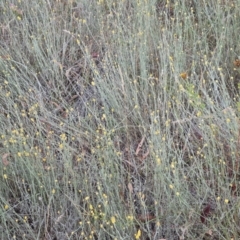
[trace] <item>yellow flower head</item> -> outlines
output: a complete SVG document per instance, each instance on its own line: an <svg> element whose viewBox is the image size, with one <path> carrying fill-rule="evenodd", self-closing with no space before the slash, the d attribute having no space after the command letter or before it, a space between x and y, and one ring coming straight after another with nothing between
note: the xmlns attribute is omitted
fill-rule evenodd
<svg viewBox="0 0 240 240"><path fill-rule="evenodd" d="M140 228L136 234L135 233L135 238L136 240L140 239L141 235L141 231Z"/></svg>
<svg viewBox="0 0 240 240"><path fill-rule="evenodd" d="M181 78L185 80L185 78L186 80L188 76L186 72L182 72L180 75Z"/></svg>
<svg viewBox="0 0 240 240"><path fill-rule="evenodd" d="M117 219L113 216L112 215L111 220L112 224L115 224L116 220Z"/></svg>

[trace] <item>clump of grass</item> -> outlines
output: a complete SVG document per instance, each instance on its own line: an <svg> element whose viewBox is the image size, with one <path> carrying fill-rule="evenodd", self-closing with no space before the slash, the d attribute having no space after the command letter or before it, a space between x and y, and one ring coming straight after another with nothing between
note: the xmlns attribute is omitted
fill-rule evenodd
<svg viewBox="0 0 240 240"><path fill-rule="evenodd" d="M1 32L0 53L0 103L1 138L0 151L2 159L0 171L0 220L0 235L2 239L161 239L236 239L239 235L239 108L238 59L239 51L237 30L239 25L238 1L197 1L182 1L178 3L152 0L142 1L41 1L29 3L14 1L10 4L5 0L0 3Z"/></svg>

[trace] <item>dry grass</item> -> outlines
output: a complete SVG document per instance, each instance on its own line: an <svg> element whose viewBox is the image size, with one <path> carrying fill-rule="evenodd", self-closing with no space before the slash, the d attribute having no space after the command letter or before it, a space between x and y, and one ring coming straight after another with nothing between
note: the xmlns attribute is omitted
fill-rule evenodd
<svg viewBox="0 0 240 240"><path fill-rule="evenodd" d="M43 240L92 239L180 239L238 239L240 235L239 208L239 154L240 144L239 113L240 109L239 90L239 40L240 18L239 13L240 1L178 1L136 0L132 1L98 0L65 1L43 0L26 2L2 0L0 4L0 138L0 153L2 159L0 163L0 239L39 239Z"/></svg>

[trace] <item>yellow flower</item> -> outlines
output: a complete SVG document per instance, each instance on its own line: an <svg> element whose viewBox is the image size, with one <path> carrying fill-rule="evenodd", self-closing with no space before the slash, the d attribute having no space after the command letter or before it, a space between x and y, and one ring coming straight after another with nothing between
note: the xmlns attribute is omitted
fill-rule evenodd
<svg viewBox="0 0 240 240"><path fill-rule="evenodd" d="M200 117L202 114L199 110L196 115L198 116L196 117Z"/></svg>
<svg viewBox="0 0 240 240"><path fill-rule="evenodd" d="M136 234L135 233L135 238L136 240L140 239L141 235L141 231L140 228Z"/></svg>
<svg viewBox="0 0 240 240"><path fill-rule="evenodd" d="M112 224L115 224L116 220L117 219L113 216L112 215L111 220Z"/></svg>
<svg viewBox="0 0 240 240"><path fill-rule="evenodd" d="M128 218L127 219L131 221L133 221L133 217L134 216L130 215L126 217Z"/></svg>
<svg viewBox="0 0 240 240"><path fill-rule="evenodd" d="M64 147L64 146L61 142L59 145L59 149L63 149Z"/></svg>
<svg viewBox="0 0 240 240"><path fill-rule="evenodd" d="M67 139L66 134L64 133L60 135L60 138L62 141L66 141Z"/></svg>
<svg viewBox="0 0 240 240"><path fill-rule="evenodd" d="M181 78L185 80L188 76L186 72L182 72L180 75Z"/></svg>

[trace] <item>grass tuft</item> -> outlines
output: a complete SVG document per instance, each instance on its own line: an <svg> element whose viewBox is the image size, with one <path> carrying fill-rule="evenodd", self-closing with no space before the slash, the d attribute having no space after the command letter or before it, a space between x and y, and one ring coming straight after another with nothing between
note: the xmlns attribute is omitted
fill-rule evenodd
<svg viewBox="0 0 240 240"><path fill-rule="evenodd" d="M238 239L240 234L239 209L240 182L239 173L240 125L239 119L240 103L239 94L240 62L239 58L240 0L226 1L190 1L126 0L122 1L108 0L86 0L10 1L2 0L0 4L0 156L0 239L7 239L167 239Z"/></svg>

